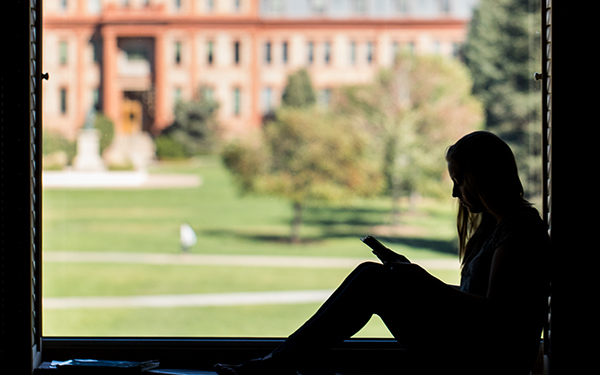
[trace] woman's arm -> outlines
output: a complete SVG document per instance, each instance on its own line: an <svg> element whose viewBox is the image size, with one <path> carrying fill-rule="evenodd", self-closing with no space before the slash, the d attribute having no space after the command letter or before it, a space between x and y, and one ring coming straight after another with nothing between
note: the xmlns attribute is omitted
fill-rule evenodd
<svg viewBox="0 0 600 375"><path fill-rule="evenodd" d="M543 264L543 243L534 243L531 241L512 241L509 243L505 243L501 245L495 250L491 266L487 298L491 300L504 304L520 304L527 303L532 298L544 293L545 271Z"/></svg>

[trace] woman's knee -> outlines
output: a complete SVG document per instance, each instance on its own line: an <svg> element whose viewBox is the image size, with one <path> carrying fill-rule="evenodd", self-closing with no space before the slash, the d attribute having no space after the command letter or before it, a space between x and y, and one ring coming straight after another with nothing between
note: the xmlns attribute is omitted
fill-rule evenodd
<svg viewBox="0 0 600 375"><path fill-rule="evenodd" d="M384 267L383 264L370 261L365 261L357 266L353 271L352 274L353 276L369 274L380 274Z"/></svg>
<svg viewBox="0 0 600 375"><path fill-rule="evenodd" d="M353 273L355 278L359 278L370 281L377 282L383 278L387 278L389 273L387 267L380 263L372 262L368 261L362 263L356 267Z"/></svg>
<svg viewBox="0 0 600 375"><path fill-rule="evenodd" d="M384 266L383 265L383 264L371 261L366 261L361 263L354 269L357 270L363 270L369 268L378 269Z"/></svg>

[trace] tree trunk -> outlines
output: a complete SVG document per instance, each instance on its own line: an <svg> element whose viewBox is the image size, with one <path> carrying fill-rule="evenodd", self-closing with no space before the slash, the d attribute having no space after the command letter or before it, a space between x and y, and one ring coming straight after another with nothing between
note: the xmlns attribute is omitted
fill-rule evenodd
<svg viewBox="0 0 600 375"><path fill-rule="evenodd" d="M291 225L291 230L290 243L296 243L300 242L300 229L302 221L302 212L303 208L302 204L298 202L293 202L293 217Z"/></svg>
<svg viewBox="0 0 600 375"><path fill-rule="evenodd" d="M392 213L391 222L394 227L400 224L401 213L400 212L400 204L401 194L400 177L396 175L398 174L394 174L392 178L391 190L392 206Z"/></svg>

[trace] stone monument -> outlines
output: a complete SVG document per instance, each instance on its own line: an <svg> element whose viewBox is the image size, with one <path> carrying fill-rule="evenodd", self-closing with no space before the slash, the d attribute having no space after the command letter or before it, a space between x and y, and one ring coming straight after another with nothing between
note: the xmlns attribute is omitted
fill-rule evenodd
<svg viewBox="0 0 600 375"><path fill-rule="evenodd" d="M80 171L102 171L106 169L102 158L100 154L100 135L97 129L94 128L94 124L96 116L94 108L88 113L85 124L79 131L77 139L76 155L73 161L73 169Z"/></svg>

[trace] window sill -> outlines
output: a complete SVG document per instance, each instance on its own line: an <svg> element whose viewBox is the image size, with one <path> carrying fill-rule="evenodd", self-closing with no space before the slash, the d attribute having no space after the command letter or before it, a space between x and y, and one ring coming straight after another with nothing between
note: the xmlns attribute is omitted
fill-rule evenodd
<svg viewBox="0 0 600 375"><path fill-rule="evenodd" d="M42 341L43 353L43 362L81 358L140 361L151 360L160 360L160 368L182 368L208 370L212 369L214 363L238 363L267 354L283 341L283 339L265 338L129 338L44 337ZM321 372L335 370L345 373L398 374L398 364L402 363L402 371L407 374L425 374L422 364L410 357L402 347L392 339L353 339L346 341L328 353L326 364L315 370ZM40 368L36 373L53 371Z"/></svg>

